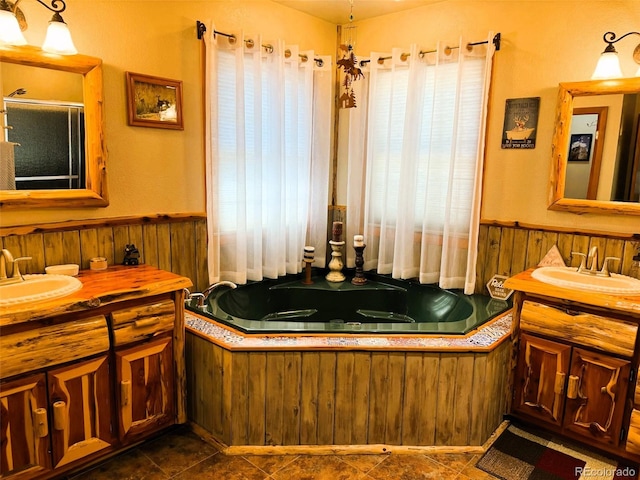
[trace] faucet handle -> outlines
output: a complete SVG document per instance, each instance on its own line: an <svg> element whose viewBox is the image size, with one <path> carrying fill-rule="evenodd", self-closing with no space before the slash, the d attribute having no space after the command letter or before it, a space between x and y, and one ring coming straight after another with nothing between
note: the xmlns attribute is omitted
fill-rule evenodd
<svg viewBox="0 0 640 480"><path fill-rule="evenodd" d="M14 259L13 264L13 273L11 278L18 278L22 279L22 275L19 270L19 262L23 261L27 261L32 259L32 257L19 257Z"/></svg>
<svg viewBox="0 0 640 480"><path fill-rule="evenodd" d="M607 276L611 276L609 271L608 264L610 260L614 260L618 261L621 259L617 257L605 257L603 264L602 269L599 273L599 275Z"/></svg>
<svg viewBox="0 0 640 480"><path fill-rule="evenodd" d="M585 253L577 252L573 252L572 250L571 255L582 256L581 261L577 271L580 272L586 269L586 260L587 256Z"/></svg>

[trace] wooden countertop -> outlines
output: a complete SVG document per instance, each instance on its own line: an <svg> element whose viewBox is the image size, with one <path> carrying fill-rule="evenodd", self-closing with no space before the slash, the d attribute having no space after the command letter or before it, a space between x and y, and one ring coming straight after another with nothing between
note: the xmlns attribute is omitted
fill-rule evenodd
<svg viewBox="0 0 640 480"><path fill-rule="evenodd" d="M534 279L530 274L535 270L532 268L507 279L504 283L504 287L514 290L532 294L555 298L566 301L584 304L630 314L640 317L640 295L619 295L590 292L554 286Z"/></svg>
<svg viewBox="0 0 640 480"><path fill-rule="evenodd" d="M32 320L43 319L68 313L84 311L118 302L167 293L192 286L191 280L176 274L145 265L136 266L114 266L102 271L82 270L77 277L83 284L83 288L70 295L47 301L4 307L0 307L0 327L17 324Z"/></svg>

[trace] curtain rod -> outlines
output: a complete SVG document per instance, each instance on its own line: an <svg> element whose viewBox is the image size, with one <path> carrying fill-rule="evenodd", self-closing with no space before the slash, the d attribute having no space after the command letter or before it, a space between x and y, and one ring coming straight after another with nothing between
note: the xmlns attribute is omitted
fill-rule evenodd
<svg viewBox="0 0 640 480"><path fill-rule="evenodd" d="M197 20L196 24L197 36L198 40L202 40L203 36L207 29L205 24ZM214 35L226 36L233 45L237 39L234 34L229 34L215 30L214 31ZM247 47L252 49L255 44L252 39L243 40ZM269 53L273 53L273 46L270 44L263 44L262 47ZM322 58L314 58L314 60L319 67L322 67L324 63ZM303 63L309 60L307 54L298 54ZM286 58L290 58L292 52L288 49L284 52Z"/></svg>
<svg viewBox="0 0 640 480"><path fill-rule="evenodd" d="M492 39L492 43L495 45L496 51L500 51L501 39L501 34L497 33ZM483 41L467 43L466 48L470 52L474 46L483 44L487 44L490 42L487 40ZM459 46L454 47L450 47L446 46L444 51L446 55L450 54L452 50L460 48ZM376 60L380 65L386 60L392 58L390 55L385 57L380 57ZM405 61L410 55L410 53L402 53L400 56L401 61ZM435 50L421 51L419 53L420 57L425 54L432 53L438 51L434 49ZM370 62L372 60L363 60L359 62L361 66L365 65L365 64Z"/></svg>

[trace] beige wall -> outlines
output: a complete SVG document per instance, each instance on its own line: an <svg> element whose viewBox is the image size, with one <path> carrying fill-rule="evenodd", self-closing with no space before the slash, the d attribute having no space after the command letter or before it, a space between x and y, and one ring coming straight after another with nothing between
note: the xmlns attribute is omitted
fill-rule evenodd
<svg viewBox="0 0 640 480"><path fill-rule="evenodd" d="M225 31L241 28L251 32L262 32L267 39L277 37L323 54L332 54L335 46L335 25L264 0L260 1L224 0L210 2L182 1L70 0L64 16L80 52L103 58L110 207L101 209L30 210L2 212L2 225L16 225L77 219L204 211L203 157L202 153L200 51L195 35L195 21L215 20L217 29ZM640 3L636 0L553 0L507 1L452 0L361 22L358 31L358 53L400 47L414 43L430 47L438 39L455 41L460 34L471 39L485 38L489 30L502 33L502 50L496 54L487 143L486 176L482 215L483 219L626 233L640 231L640 218L627 216L580 215L546 210L551 147L557 86L559 82L587 80L603 47L602 34L610 29L620 35L640 26ZM124 71L155 75L183 81L185 131L176 131L126 126ZM525 151L501 150L500 145L505 99L540 95L541 105L536 149ZM31 27L24 33L30 44L40 45L49 14L35 2L20 2ZM633 73L637 67L630 58L638 36L617 43L625 72ZM353 9L357 20L357 0Z"/></svg>
<svg viewBox="0 0 640 480"><path fill-rule="evenodd" d="M335 47L335 25L268 1L148 1L110 0L67 0L67 10L63 16L71 31L77 48L81 53L102 58L104 65L104 78L108 183L110 204L107 208L10 211L2 211L0 221L3 226L85 219L205 211L203 152L200 45L196 37L196 19L208 23L215 20L217 30L226 32L243 28L246 32L261 32L265 41L281 38L289 43L324 54L331 54ZM127 126L126 117L125 71L148 74L182 81L184 100L184 131ZM30 45L41 45L51 14L34 0L20 3L30 26L25 35Z"/></svg>
<svg viewBox="0 0 640 480"><path fill-rule="evenodd" d="M613 1L606 0L534 0L524 1L492 0L454 0L359 22L357 51L362 55L371 51L386 51L390 46L403 47L413 43L432 48L437 40L456 42L459 35L472 40L486 38L488 31L502 32L502 47L495 57L487 141L487 152L482 214L482 219L581 229L592 229L621 233L640 233L640 216L581 215L547 210L551 157L551 141L558 83L589 80L599 55L606 45L601 38L606 31L613 31L619 36L630 31L638 31L640 23L640 0ZM501 150L501 139L506 98L541 97L536 149L523 151ZM631 77L639 66L632 61L633 48L640 42L640 37L634 36L616 44L624 73ZM357 20L357 8L353 9Z"/></svg>

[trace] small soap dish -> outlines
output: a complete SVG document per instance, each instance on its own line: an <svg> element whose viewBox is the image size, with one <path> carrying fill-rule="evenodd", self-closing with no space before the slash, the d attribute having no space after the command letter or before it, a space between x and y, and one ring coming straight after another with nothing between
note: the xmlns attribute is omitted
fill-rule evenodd
<svg viewBox="0 0 640 480"><path fill-rule="evenodd" d="M75 264L64 264L60 265L54 265L45 267L45 272L48 274L54 274L63 275L74 276L78 275L79 271L79 265Z"/></svg>

